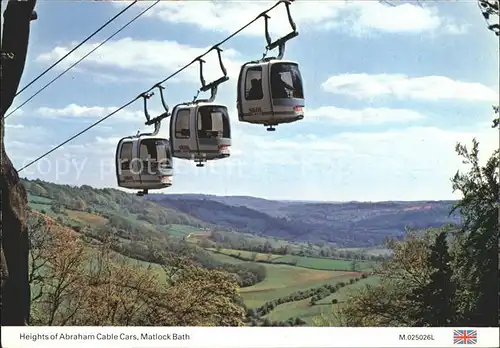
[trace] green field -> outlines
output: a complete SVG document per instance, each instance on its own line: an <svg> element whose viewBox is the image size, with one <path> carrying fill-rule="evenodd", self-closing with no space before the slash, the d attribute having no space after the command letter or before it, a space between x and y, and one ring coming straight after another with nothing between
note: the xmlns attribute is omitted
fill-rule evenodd
<svg viewBox="0 0 500 348"><path fill-rule="evenodd" d="M195 234L202 232L198 228L190 226L174 224L172 224L170 229L169 230L169 235L173 236L174 237L183 237L188 235L192 233Z"/></svg>
<svg viewBox="0 0 500 348"><path fill-rule="evenodd" d="M317 258L301 256L286 255L276 259L276 261L282 262L286 262L295 263L296 261L296 266L301 267L316 269L329 270L350 270L352 265L352 260L343 260L323 258ZM358 261L357 264L356 271L370 271L373 267L373 262L365 261Z"/></svg>
<svg viewBox="0 0 500 348"><path fill-rule="evenodd" d="M238 256L238 255L246 259L263 260L275 260L279 259L283 257L283 255L268 254L260 253L253 252L244 250L224 249L220 249L219 252L220 253L231 256ZM207 250L214 251L217 249L211 248L207 248Z"/></svg>
<svg viewBox="0 0 500 348"><path fill-rule="evenodd" d="M245 301L246 305L250 308L258 307L270 300L282 297L294 292L311 288L318 287L324 284L335 284L342 281L346 281L360 275L356 273L330 271L321 271L285 265L278 265L265 264L268 273L265 280L255 285L241 289L241 294Z"/></svg>
<svg viewBox="0 0 500 348"><path fill-rule="evenodd" d="M378 256L386 256L390 254L392 252L388 249L384 248L341 248L343 249L338 249L339 251L356 252L362 253L367 255Z"/></svg>
<svg viewBox="0 0 500 348"><path fill-rule="evenodd" d="M352 278L359 277L360 273L350 272L319 270L311 269L289 265L262 263L258 263L266 268L267 274L264 281L249 287L241 288L240 292L245 301L245 304L250 308L255 308L260 306L266 302L277 298L282 297L294 292L320 286L324 284L335 284L342 281L347 281ZM213 257L222 262L236 264L246 262L224 254L212 252Z"/></svg>
<svg viewBox="0 0 500 348"><path fill-rule="evenodd" d="M265 261L281 263L286 263L294 266L318 270L345 271L352 271L352 260L344 260L324 258L318 258L302 256L288 255L279 255L258 253L247 251L228 249L220 249L218 252L230 256L240 256L246 259L253 259L257 261ZM357 261L355 271L360 272L367 272L372 270L374 266L374 262L368 261ZM206 250L216 251L212 248L211 248Z"/></svg>
<svg viewBox="0 0 500 348"><path fill-rule="evenodd" d="M28 192L27 195L28 201L31 202L37 202L45 204L51 204L53 200L50 198L48 198L36 195L33 194Z"/></svg>
<svg viewBox="0 0 500 348"><path fill-rule="evenodd" d="M27 194L28 198L28 206L32 209L38 211L42 211L42 210L46 212L46 214L52 217L56 217L58 215L51 209L52 199L47 198L35 195L29 193Z"/></svg>
<svg viewBox="0 0 500 348"><path fill-rule="evenodd" d="M348 285L340 289L333 294L319 301L313 306L310 305L310 298L294 302L286 303L278 306L269 314L266 317L274 321L284 321L291 317L299 317L305 320L310 325L313 317L322 314L329 315L332 311L332 300L337 299L339 303L336 306L342 305L342 303L349 294L357 289L359 289L367 284L375 284L379 281L378 277L368 277L370 278L363 279L351 285Z"/></svg>
<svg viewBox="0 0 500 348"><path fill-rule="evenodd" d="M80 223L84 225L88 225L92 227L97 227L104 226L108 221L106 218L93 214L85 212L79 211L70 210L66 210L66 212L71 219Z"/></svg>
<svg viewBox="0 0 500 348"><path fill-rule="evenodd" d="M373 269L374 263L369 261L356 261L355 272L350 271L354 265L351 260L259 253L229 249L216 250L211 248L206 248L215 259L225 264L257 263L266 269L266 278L261 282L249 287L241 288L240 293L248 308L256 308L270 301L287 296L298 291L321 287L326 284L348 283L350 279L359 278L362 272L367 272ZM378 281L377 277L370 277L342 288L333 294L317 302L314 306L310 306L310 298L280 305L265 317L273 321L284 321L291 317L300 317L310 324L313 317L322 313L331 313L332 307L332 299L336 298L341 303L349 292L366 284ZM101 216L83 211L65 210L65 214L56 214L51 208L52 200L34 195L29 195L29 204L34 210L43 211L48 215L54 218L60 216L63 220L65 225L86 225L97 228L104 226L108 223L108 219ZM184 225L173 224L168 227L168 234L173 237L186 238L187 241L197 243L204 240L208 233L198 228ZM144 267L151 267L161 279L165 279L165 274L161 266L133 259L117 253L113 253L113 259ZM151 223L139 220L135 214L128 214L123 218L152 228L156 228ZM286 241L272 240L274 245L290 245ZM130 243L128 239L119 238L122 243ZM254 237L269 241L265 237ZM237 256L248 260L240 260Z"/></svg>

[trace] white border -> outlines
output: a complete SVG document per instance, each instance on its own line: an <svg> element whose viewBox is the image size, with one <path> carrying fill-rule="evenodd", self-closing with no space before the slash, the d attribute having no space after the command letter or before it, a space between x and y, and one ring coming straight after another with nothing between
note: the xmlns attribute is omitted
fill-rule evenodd
<svg viewBox="0 0 500 348"><path fill-rule="evenodd" d="M207 348L311 348L334 347L459 347L464 345L453 345L453 331L460 328L349 328L327 327L215 327L211 328L199 327L1 327L2 348L56 347L71 348L87 347L98 348L154 348L158 347ZM499 346L499 328L462 328L477 330L477 343L471 346L490 348ZM94 335L94 339L60 339L65 335ZM164 339L140 339L141 334L156 335ZM404 333L410 340L399 339ZM135 335L138 339L131 339ZM34 340L37 336L42 338Z"/></svg>

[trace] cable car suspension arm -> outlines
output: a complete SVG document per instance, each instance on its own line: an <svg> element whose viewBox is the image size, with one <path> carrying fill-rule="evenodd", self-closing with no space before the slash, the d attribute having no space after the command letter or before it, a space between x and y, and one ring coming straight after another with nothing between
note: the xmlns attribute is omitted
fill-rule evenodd
<svg viewBox="0 0 500 348"><path fill-rule="evenodd" d="M146 126L154 125L154 129L153 133L143 134L139 135L148 135L153 136L157 135L160 129L161 123L162 120L170 116L168 105L166 103L164 98L163 91L164 87L159 84L155 86L160 90L160 96L162 104L165 110L165 112L158 116L153 118L152 119L150 115L147 108L147 100L151 98L154 94L154 92L143 93L139 96L143 98L144 104L144 113L147 120L145 123Z"/></svg>
<svg viewBox="0 0 500 348"><path fill-rule="evenodd" d="M290 40L300 35L296 29L296 25L293 20L290 9L291 0L281 0L277 4L284 3L286 8L288 20L292 30L291 32L273 42L269 32L269 19L271 18L267 13L267 11L259 15L264 18L265 26L265 34L267 45L265 50L271 50L277 47L279 48L279 53L276 59L282 59L284 55L285 51L285 43Z"/></svg>
<svg viewBox="0 0 500 348"><path fill-rule="evenodd" d="M151 118L148 112L147 105L147 100L151 98L154 94L153 92L145 92L138 96L143 98L143 104L144 114L147 120L147 122L149 122Z"/></svg>
<svg viewBox="0 0 500 348"><path fill-rule="evenodd" d="M199 90L203 92L211 90L213 95L214 91L215 91L214 99L216 94L218 85L219 85L229 80L229 78L227 75L227 71L223 63L221 54L223 50L217 45L211 48L211 50L215 50L217 51L220 68L223 74L223 76L216 80L208 84L206 84L203 73L203 65L205 62L200 55L197 59L200 64L200 68L199 72L200 76L200 81L202 86Z"/></svg>

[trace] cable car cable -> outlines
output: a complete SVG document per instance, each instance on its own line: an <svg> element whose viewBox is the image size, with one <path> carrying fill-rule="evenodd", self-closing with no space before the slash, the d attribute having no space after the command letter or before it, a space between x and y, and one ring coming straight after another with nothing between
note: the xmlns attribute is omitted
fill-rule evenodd
<svg viewBox="0 0 500 348"><path fill-rule="evenodd" d="M176 76L210 52L216 47L218 47L232 38L248 27L256 21L282 3L284 1L279 1L268 9L260 14L251 21L233 33L217 44L213 46L204 53L194 59L189 63L171 74L161 81L156 84L146 91L140 94L130 101L111 113L97 121L88 127L71 137L47 152L41 155L17 171L20 172L63 146L107 119L130 105L143 96L143 95L152 91L156 88L161 88L161 84ZM155 3L142 12L136 17L132 21L136 19L159 2L161 0L157 0Z"/></svg>
<svg viewBox="0 0 500 348"><path fill-rule="evenodd" d="M111 113L97 121L83 130L69 138L55 147L50 150L42 155L41 155L17 171L20 172L48 155L60 148L68 143L86 132L99 124L120 111L127 107L141 97L139 96L125 104Z"/></svg>
<svg viewBox="0 0 500 348"><path fill-rule="evenodd" d="M81 42L62 57L54 63L30 82L17 92L14 96L18 96L20 94L56 66L62 61L75 51L93 37L112 22L119 17L134 5L136 4L138 0L136 0L122 10L92 33L88 36Z"/></svg>
<svg viewBox="0 0 500 348"><path fill-rule="evenodd" d="M145 92L146 93L151 91L159 85L163 83L172 78L189 67L217 47L218 47L225 43L245 29L258 20L263 16L269 12L282 3L282 1L278 1L277 3L265 11L261 13L251 21L221 41L215 45L214 45L204 53L194 59L188 64L181 68L164 79L156 84Z"/></svg>
<svg viewBox="0 0 500 348"><path fill-rule="evenodd" d="M31 96L13 110L6 115L4 119L8 118L11 115L19 109L24 106L28 103L44 90L65 74L76 66L98 49L101 47L118 34L143 15L148 11L154 6L159 3L160 0L158 0L134 17L130 21L126 23L111 35L74 63L41 88Z"/></svg>

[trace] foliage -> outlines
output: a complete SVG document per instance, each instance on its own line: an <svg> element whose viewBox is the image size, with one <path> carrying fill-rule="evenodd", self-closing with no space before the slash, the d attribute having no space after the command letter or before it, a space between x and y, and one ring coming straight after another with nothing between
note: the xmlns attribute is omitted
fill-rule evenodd
<svg viewBox="0 0 500 348"><path fill-rule="evenodd" d="M32 302L33 312L32 325L106 325L205 326L238 326L243 325L245 310L238 295L238 288L233 278L224 272L202 268L194 264L188 259L172 255L166 256L165 271L168 276L163 282L152 267L145 267L139 263L131 263L129 259L117 255L110 249L111 241L100 243L97 250L87 247L84 242L69 230L62 228L54 228L54 223L35 219L30 232L32 242L32 264L30 280L36 292Z"/></svg>
<svg viewBox="0 0 500 348"><path fill-rule="evenodd" d="M230 249L217 248L213 251L222 254L227 255L240 260L268 264L285 265L289 265L313 269L320 270L342 271L357 272L361 270L366 271L372 269L374 262L366 261L359 262L355 259L347 260L322 257L302 256L296 256L288 255L282 256L272 253L268 254ZM358 257L362 258L363 254L353 252L348 254L353 258ZM379 256L372 256L371 258L380 261L385 259L385 257Z"/></svg>
<svg viewBox="0 0 500 348"><path fill-rule="evenodd" d="M471 150L460 144L457 145L457 151L470 167L468 173L457 173L452 180L454 190L460 191L463 197L455 208L460 210L464 220L463 227L458 235L454 257L454 265L457 281L461 283L457 293L459 305L460 323L465 326L496 326L498 322L498 313L490 308L498 308L498 286L492 286L492 282L498 282L498 261L499 207L498 196L500 189L498 171L500 163L498 150L489 158L483 167L479 162L479 143L474 139Z"/></svg>
<svg viewBox="0 0 500 348"><path fill-rule="evenodd" d="M415 326L414 318L407 309L414 308L415 300L410 297L411 292L429 283L432 269L428 261L429 253L428 248L435 237L435 230L429 230L421 237L417 236L415 232L409 231L406 238L401 241L391 241L388 246L393 250L393 257L383 263L377 271L381 278L380 283L374 286L368 284L362 289L351 295L346 301L341 313L348 326Z"/></svg>
<svg viewBox="0 0 500 348"><path fill-rule="evenodd" d="M498 23L491 23L490 21L491 17L497 16L497 22L498 22L499 12L499 0L478 0L479 7L484 18L488 24L488 29L492 31L496 36L500 36L500 24Z"/></svg>
<svg viewBox="0 0 500 348"><path fill-rule="evenodd" d="M154 201L165 207L183 212L203 221L214 225L221 229L243 232L257 236L273 237L293 241L297 244L302 243L301 249L297 250L298 255L313 256L308 253L313 250L325 257L331 244L346 248L357 247L375 247L380 245L386 235L395 236L401 234L406 226L418 228L438 227L446 223L457 222L459 217L447 214L455 202L450 201L430 202L382 202L372 203L354 202L334 204L330 203L290 203L246 197L215 197L203 195L172 195L155 195ZM254 250L245 247L240 247L235 244L223 246L234 249ZM332 243L323 249L312 244L322 242ZM266 250L255 250L266 254ZM297 246L291 246L294 250Z"/></svg>
<svg viewBox="0 0 500 348"><path fill-rule="evenodd" d="M152 202L116 189L98 189L85 185L79 187L52 183L39 180L32 180L23 179L22 181L27 190L40 196L50 198L56 203L67 209L71 209L85 211L90 208L98 214L113 219L120 219L126 216L131 218L127 221L120 221L120 223L127 227L140 225L147 226L151 224L158 226L168 227L169 224L180 224L198 227L208 226L207 224L188 215L175 210L159 206Z"/></svg>
<svg viewBox="0 0 500 348"><path fill-rule="evenodd" d="M376 272L383 278L378 285L366 287L357 293L350 296L338 313L342 320L342 325L349 326L450 326L473 327L496 327L499 321L498 314L499 244L499 204L498 197L500 190L498 169L500 164L499 150L496 150L483 166L479 161L479 143L474 139L470 149L459 143L455 149L469 168L465 173L458 171L452 179L453 189L461 193L462 197L454 209L459 210L463 221L461 227L445 226L438 231L428 230L422 237L410 231L402 241L389 240L389 246L393 251L393 257L385 261ZM330 319L322 317L315 320L316 325L324 325ZM495 108L497 115L499 110Z"/></svg>
<svg viewBox="0 0 500 348"><path fill-rule="evenodd" d="M305 299L310 298L310 305L312 306L322 299L326 298L340 289L346 286L346 283L340 282L334 285L332 284L325 284L319 287L313 288L292 293L284 297L281 297L267 302L260 307L254 310L255 316L260 317L264 316L270 313L274 308L278 306L286 303L300 301ZM362 278L352 278L353 282L351 284L355 282L360 280Z"/></svg>
<svg viewBox="0 0 500 348"><path fill-rule="evenodd" d="M447 242L447 235L446 231L441 231L437 237L434 244L430 246L429 263L432 269L430 275L430 279L428 283L420 287L413 289L408 298L418 305L416 305L408 311L408 315L412 317L415 326L430 326L439 327L454 326L456 318L455 299L456 285L453 278L453 272L451 266L451 259Z"/></svg>

